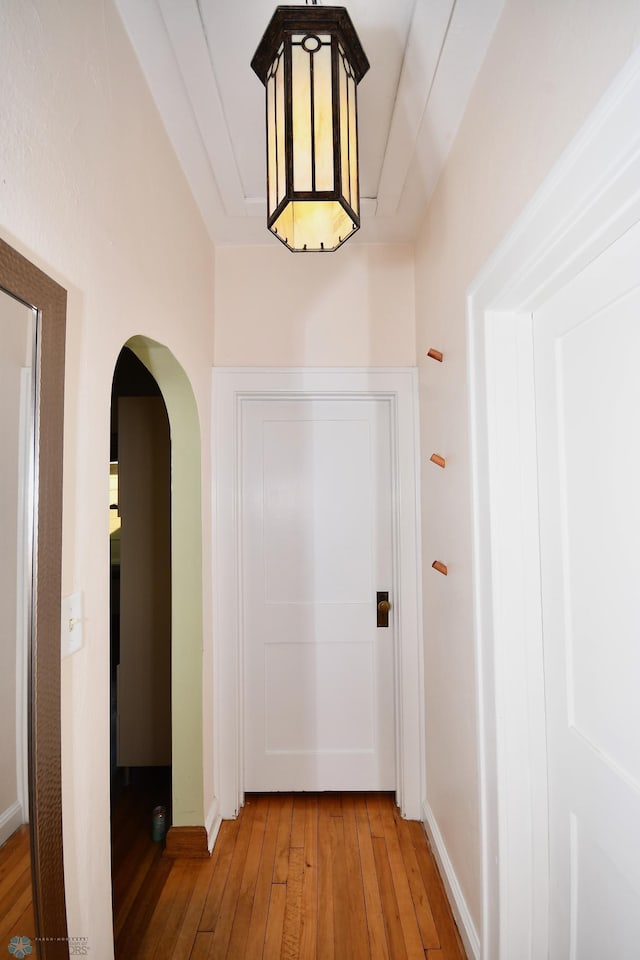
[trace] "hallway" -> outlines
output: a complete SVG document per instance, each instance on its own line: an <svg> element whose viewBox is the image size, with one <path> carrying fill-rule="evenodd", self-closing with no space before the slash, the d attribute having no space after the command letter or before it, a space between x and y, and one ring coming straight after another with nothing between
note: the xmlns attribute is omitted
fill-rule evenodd
<svg viewBox="0 0 640 960"><path fill-rule="evenodd" d="M333 960L365 960L370 957L394 960L463 960L464 954L444 891L421 824L401 819L391 794L250 795L237 820L223 822L211 859L205 861L154 859L134 902L128 899L127 917L115 917L116 957L206 960L270 958Z"/></svg>

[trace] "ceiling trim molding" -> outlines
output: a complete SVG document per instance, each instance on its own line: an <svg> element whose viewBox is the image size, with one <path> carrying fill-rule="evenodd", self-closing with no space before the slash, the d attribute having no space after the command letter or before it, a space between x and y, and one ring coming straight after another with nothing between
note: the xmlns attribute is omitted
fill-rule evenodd
<svg viewBox="0 0 640 960"><path fill-rule="evenodd" d="M420 125L413 162L426 192L427 202L432 195L462 120L466 107L502 12L506 0L456 0L448 32L429 99Z"/></svg>
<svg viewBox="0 0 640 960"><path fill-rule="evenodd" d="M162 15L155 0L139 3L134 0L115 0L117 8L169 138L211 238L214 243L223 241L225 213L215 179L184 85Z"/></svg>
<svg viewBox="0 0 640 960"><path fill-rule="evenodd" d="M437 71L456 0L417 0L415 7L404 57L378 189L378 215L390 216L396 213L415 151L421 126Z"/></svg>
<svg viewBox="0 0 640 960"><path fill-rule="evenodd" d="M244 191L215 74L205 29L196 0L155 0L158 4L184 85L206 154L209 158L227 216L246 216L247 212L244 200Z"/></svg>

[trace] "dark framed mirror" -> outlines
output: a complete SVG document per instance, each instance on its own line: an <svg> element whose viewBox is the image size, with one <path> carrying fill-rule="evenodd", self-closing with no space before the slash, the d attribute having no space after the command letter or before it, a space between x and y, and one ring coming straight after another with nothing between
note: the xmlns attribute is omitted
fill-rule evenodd
<svg viewBox="0 0 640 960"><path fill-rule="evenodd" d="M32 316L35 335L31 397L32 420L29 433L33 461L30 482L23 482L22 498L29 502L29 543L26 549L30 573L26 657L28 680L26 704L28 799L32 891L36 941L33 955L48 960L69 957L67 934L62 845L60 716L62 479L66 291L0 238L0 293L25 306Z"/></svg>

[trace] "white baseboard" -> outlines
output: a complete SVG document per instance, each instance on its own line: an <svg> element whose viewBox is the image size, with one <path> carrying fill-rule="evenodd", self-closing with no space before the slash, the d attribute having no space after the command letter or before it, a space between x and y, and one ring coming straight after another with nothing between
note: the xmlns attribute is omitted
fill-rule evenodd
<svg viewBox="0 0 640 960"><path fill-rule="evenodd" d="M207 814L205 822L205 827L207 832L209 853L211 853L217 837L222 821L222 817L220 813L220 805L217 797L214 797Z"/></svg>
<svg viewBox="0 0 640 960"><path fill-rule="evenodd" d="M5 810L0 816L0 845L4 844L9 837L28 819L23 814L22 806L19 801L15 801L12 805Z"/></svg>
<svg viewBox="0 0 640 960"><path fill-rule="evenodd" d="M423 824L427 833L445 888L467 955L472 960L480 960L480 939L472 919L461 888L433 813L426 800L423 806Z"/></svg>

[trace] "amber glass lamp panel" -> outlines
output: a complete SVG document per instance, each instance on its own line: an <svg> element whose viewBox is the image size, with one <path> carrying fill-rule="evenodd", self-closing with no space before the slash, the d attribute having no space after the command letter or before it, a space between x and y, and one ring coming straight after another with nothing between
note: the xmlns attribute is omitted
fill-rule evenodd
<svg viewBox="0 0 640 960"><path fill-rule="evenodd" d="M359 215L358 153L357 142L356 78L352 67L348 60L342 47L338 44L339 60L340 119L341 165L342 189L343 195L355 214Z"/></svg>
<svg viewBox="0 0 640 960"><path fill-rule="evenodd" d="M292 250L334 250L358 228L357 157L355 117L355 77L342 48L329 34L298 33L293 35L280 46L268 73L266 83L267 115L268 205L269 227ZM286 92L287 56L291 66L291 104L288 112ZM335 57L339 70L334 72ZM343 156L335 157L339 149Z"/></svg>

